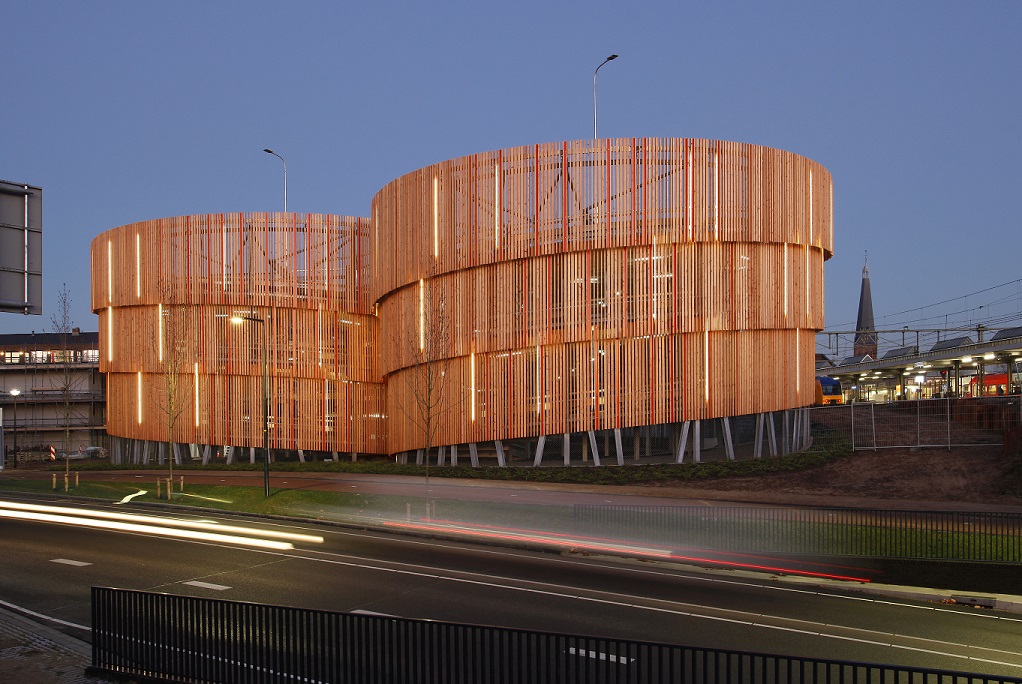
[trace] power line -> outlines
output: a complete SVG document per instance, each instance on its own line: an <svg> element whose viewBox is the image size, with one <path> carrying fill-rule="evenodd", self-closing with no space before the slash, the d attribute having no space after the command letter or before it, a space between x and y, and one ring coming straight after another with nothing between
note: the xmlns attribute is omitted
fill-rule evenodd
<svg viewBox="0 0 1022 684"><path fill-rule="evenodd" d="M886 314L876 317L877 321L883 321L894 317L916 312L962 300L1013 285L1022 285L1022 279L1016 279L1004 283L934 303L897 312ZM992 308L998 304L1006 303L1016 298L1022 303L1022 287L1020 287L1019 294L1006 296L984 304L959 311L939 314L903 321L897 321L894 325L931 320L942 316L946 317L968 313L984 308ZM1015 320L1022 317L1022 304L1017 313L996 315L997 321L1004 322ZM827 327L840 329L852 327L855 323L841 323ZM978 323L986 323L995 320L995 317L984 320L974 321Z"/></svg>

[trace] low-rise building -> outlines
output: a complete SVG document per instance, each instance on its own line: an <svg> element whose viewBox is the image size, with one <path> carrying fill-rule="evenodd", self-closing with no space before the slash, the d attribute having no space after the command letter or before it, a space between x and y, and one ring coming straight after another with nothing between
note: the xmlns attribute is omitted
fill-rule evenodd
<svg viewBox="0 0 1022 684"><path fill-rule="evenodd" d="M99 372L99 344L97 332L81 332L77 327L69 333L37 333L0 335L0 406L3 416L4 447L7 467L13 466L12 457L16 446L21 460L48 458L51 445L56 453L89 454L89 447L106 447L105 414L105 376Z"/></svg>

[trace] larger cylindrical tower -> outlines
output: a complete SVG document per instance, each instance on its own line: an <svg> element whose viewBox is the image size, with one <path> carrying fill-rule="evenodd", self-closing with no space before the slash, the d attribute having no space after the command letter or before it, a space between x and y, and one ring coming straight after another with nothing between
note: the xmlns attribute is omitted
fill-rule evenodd
<svg viewBox="0 0 1022 684"><path fill-rule="evenodd" d="M384 187L372 201L371 291L381 319L381 369L387 385L388 447L393 452L435 446L618 428L768 412L812 404L816 331L823 327L823 263L832 253L832 189L830 172L814 161L788 152L747 144L709 140L632 138L533 145L451 159L402 176Z"/></svg>

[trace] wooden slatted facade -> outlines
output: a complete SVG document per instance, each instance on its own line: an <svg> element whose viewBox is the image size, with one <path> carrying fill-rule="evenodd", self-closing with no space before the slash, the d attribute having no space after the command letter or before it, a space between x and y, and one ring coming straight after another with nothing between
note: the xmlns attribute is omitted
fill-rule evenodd
<svg viewBox="0 0 1022 684"><path fill-rule="evenodd" d="M421 413L426 362L443 369L436 429L428 445L459 444L760 413L813 403L815 332L823 326L823 262L833 254L831 176L821 165L795 154L754 145L698 139L618 139L533 145L449 160L405 175L383 188L373 200L373 299L379 302L383 372L387 383L388 445L393 453L424 446L423 421L394 418ZM425 335L433 344L416 344Z"/></svg>
<svg viewBox="0 0 1022 684"><path fill-rule="evenodd" d="M262 351L268 351L271 404L271 447L394 454L434 446L660 424L777 411L813 403L816 331L823 327L823 264L833 251L832 177L824 167L799 155L754 145L710 140L632 138L533 145L451 159L402 176L381 189L372 201L371 219L301 214L222 214L162 219L115 228L92 242L93 308L100 316L101 370L108 373L108 430L111 435L165 441L168 356L182 359L180 396L187 398L173 432L176 442L246 446L261 445ZM227 321L238 314L254 320L237 327Z"/></svg>
<svg viewBox="0 0 1022 684"><path fill-rule="evenodd" d="M263 431L263 352L269 379L271 448L386 453L384 390L377 365L378 324L366 285L369 259L369 219L331 215L235 213L168 218L127 225L105 232L92 242L92 306L100 318L101 371L108 373L108 434L155 441L167 440L169 415L174 415L173 440L183 443L261 447ZM168 402L168 376L178 377L177 401ZM251 319L232 325L232 316Z"/></svg>

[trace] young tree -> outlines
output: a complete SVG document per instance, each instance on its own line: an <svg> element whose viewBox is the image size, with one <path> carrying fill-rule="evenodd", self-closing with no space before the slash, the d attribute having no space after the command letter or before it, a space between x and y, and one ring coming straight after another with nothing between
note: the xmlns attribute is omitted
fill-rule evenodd
<svg viewBox="0 0 1022 684"><path fill-rule="evenodd" d="M153 401L166 435L169 471L168 480L168 497L172 485L175 457L174 442L174 432L177 422L187 405L191 385L186 363L191 359L190 348L191 337L185 310L181 306L157 305L154 341L156 345L156 359L160 372L160 391L153 395Z"/></svg>
<svg viewBox="0 0 1022 684"><path fill-rule="evenodd" d="M425 455L425 472L428 498L430 450L437 445L445 413L451 409L447 384L451 379L451 319L443 287L433 278L424 278L415 286L414 307L414 326L405 326L398 343L406 354L417 364L404 374L406 391L399 396L398 407L413 426Z"/></svg>
<svg viewBox="0 0 1022 684"><path fill-rule="evenodd" d="M71 446L70 434L73 410L72 397L81 380L74 372L74 361L69 339L75 332L74 324L71 318L71 296L65 283L58 294L56 310L51 318L51 331L59 336L60 350L57 362L59 370L56 382L62 398L61 417L64 430L63 450L65 463L65 483L69 474L69 466Z"/></svg>

